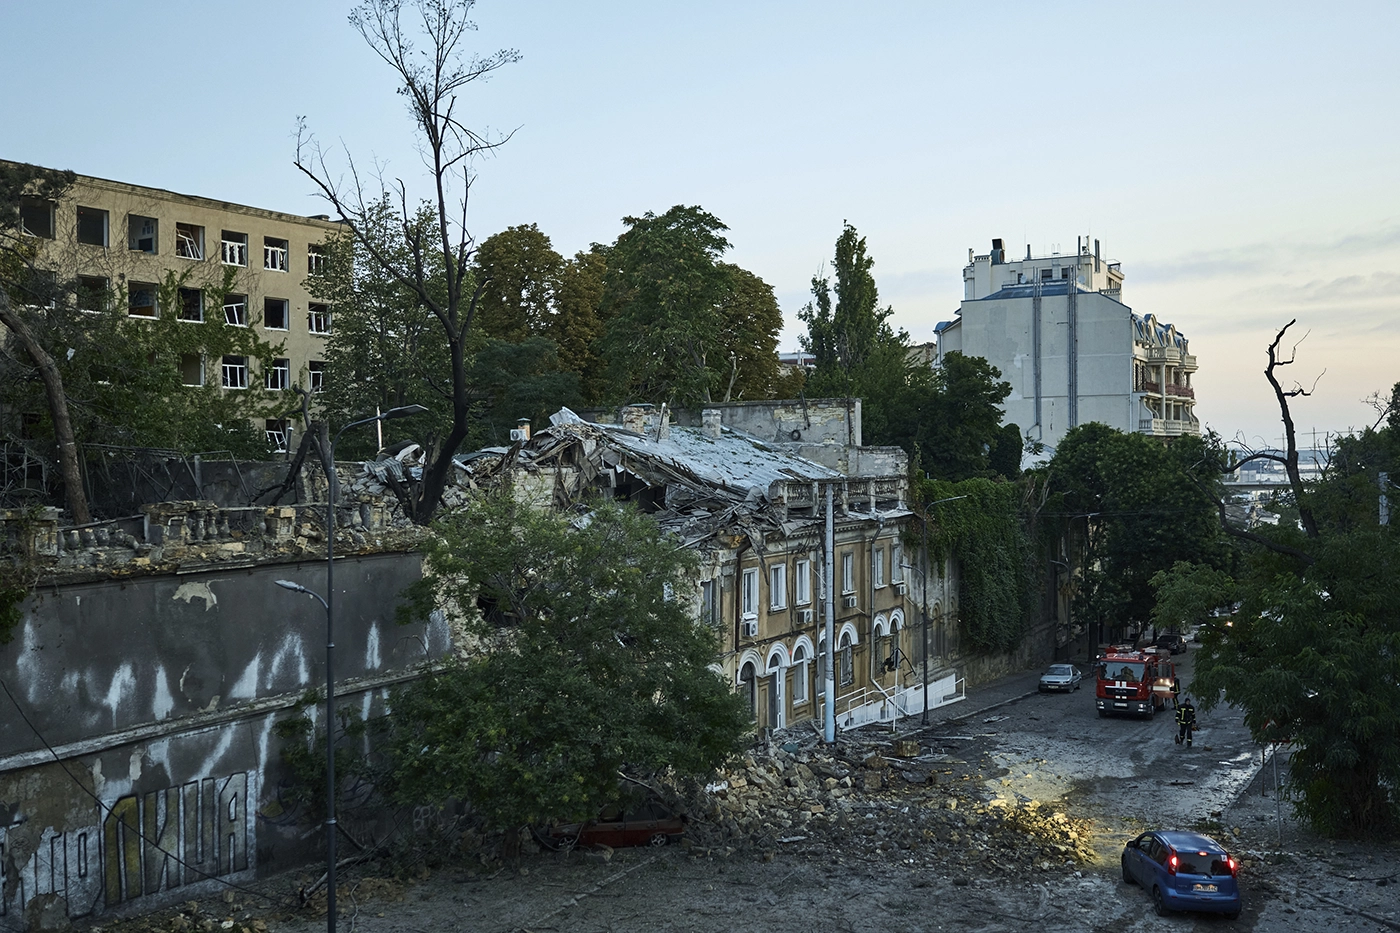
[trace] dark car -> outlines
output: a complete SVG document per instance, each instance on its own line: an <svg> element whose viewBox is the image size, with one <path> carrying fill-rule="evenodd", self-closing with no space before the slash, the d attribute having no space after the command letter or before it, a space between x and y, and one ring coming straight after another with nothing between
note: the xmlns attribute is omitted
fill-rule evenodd
<svg viewBox="0 0 1400 933"><path fill-rule="evenodd" d="M1082 678L1082 674L1077 667L1069 664L1053 664L1040 677L1038 687L1039 692L1062 690L1067 692L1078 689Z"/></svg>
<svg viewBox="0 0 1400 933"><path fill-rule="evenodd" d="M549 841L559 848L578 846L606 845L613 848L632 846L662 846L685 833L685 817L670 812L661 807L645 805L628 812L615 810L605 811L598 820L553 826L549 832Z"/></svg>
<svg viewBox="0 0 1400 933"><path fill-rule="evenodd" d="M1188 831L1155 831L1146 833L1127 843L1122 856L1122 875L1125 882L1140 885L1149 891L1157 914L1164 916L1177 909L1221 913L1232 919L1240 914L1242 903L1238 883L1238 863L1227 851L1210 837Z"/></svg>
<svg viewBox="0 0 1400 933"><path fill-rule="evenodd" d="M1173 655L1186 652L1188 649L1188 644L1184 635L1177 633L1166 633L1158 636L1155 643L1156 648L1168 649Z"/></svg>

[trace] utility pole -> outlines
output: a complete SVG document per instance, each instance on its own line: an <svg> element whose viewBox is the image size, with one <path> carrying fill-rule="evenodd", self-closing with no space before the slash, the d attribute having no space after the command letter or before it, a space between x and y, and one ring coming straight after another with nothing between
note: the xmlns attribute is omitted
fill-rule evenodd
<svg viewBox="0 0 1400 933"><path fill-rule="evenodd" d="M834 541L833 486L829 480L826 484L825 509L825 556L826 560L824 633L825 637L824 660L824 688L825 704L823 737L828 744L835 741L835 717L834 626L835 599L834 594Z"/></svg>

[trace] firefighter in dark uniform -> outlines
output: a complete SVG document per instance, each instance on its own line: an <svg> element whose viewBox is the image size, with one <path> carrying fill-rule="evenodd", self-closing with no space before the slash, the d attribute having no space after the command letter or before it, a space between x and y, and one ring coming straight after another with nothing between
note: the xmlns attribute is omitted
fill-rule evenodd
<svg viewBox="0 0 1400 933"><path fill-rule="evenodd" d="M1179 700L1181 692L1181 684L1179 676L1174 676L1172 681L1173 709L1179 708L1180 704Z"/></svg>
<svg viewBox="0 0 1400 933"><path fill-rule="evenodd" d="M1178 745L1184 741L1188 748L1192 746L1192 739L1193 731L1196 725L1196 718L1195 709L1189 696L1178 707L1176 711L1176 719L1179 729L1175 740Z"/></svg>

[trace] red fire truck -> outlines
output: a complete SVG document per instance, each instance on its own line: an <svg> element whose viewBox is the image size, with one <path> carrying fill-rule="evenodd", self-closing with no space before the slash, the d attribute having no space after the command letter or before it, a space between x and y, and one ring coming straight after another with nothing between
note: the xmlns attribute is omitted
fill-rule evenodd
<svg viewBox="0 0 1400 933"><path fill-rule="evenodd" d="M1160 709L1169 709L1172 704L1175 669L1169 653L1150 648L1139 649L1131 645L1110 646L1098 660L1096 668L1096 704L1099 716L1103 717L1113 713L1131 714L1150 718Z"/></svg>

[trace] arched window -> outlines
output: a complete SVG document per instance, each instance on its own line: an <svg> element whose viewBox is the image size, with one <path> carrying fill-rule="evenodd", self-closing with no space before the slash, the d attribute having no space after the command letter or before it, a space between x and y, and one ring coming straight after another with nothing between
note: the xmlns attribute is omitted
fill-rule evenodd
<svg viewBox="0 0 1400 933"><path fill-rule="evenodd" d="M748 707L751 717L756 717L756 670L754 664L750 661L744 663L739 675L739 679Z"/></svg>
<svg viewBox="0 0 1400 933"><path fill-rule="evenodd" d="M838 672L841 685L846 686L854 684L853 642L849 632L843 632L839 645L839 651Z"/></svg>
<svg viewBox="0 0 1400 933"><path fill-rule="evenodd" d="M799 644L793 649L792 660L792 675L793 691L792 700L794 705L801 704L808 701L808 677L807 654L806 645Z"/></svg>

